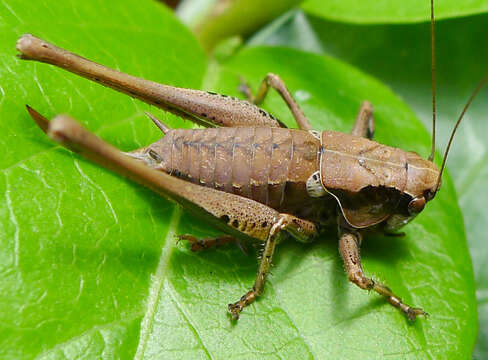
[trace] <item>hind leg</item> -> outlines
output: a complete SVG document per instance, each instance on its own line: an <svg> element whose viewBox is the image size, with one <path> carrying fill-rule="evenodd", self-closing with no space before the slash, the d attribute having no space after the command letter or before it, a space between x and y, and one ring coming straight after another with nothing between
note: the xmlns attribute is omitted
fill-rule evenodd
<svg viewBox="0 0 488 360"><path fill-rule="evenodd" d="M16 49L20 52L19 57L24 60L38 61L56 66L121 92L189 120L204 127L231 127L254 126L281 127L280 122L273 116L262 109L239 99L206 91L181 88L154 82L123 73L97 63L58 47L42 39L26 34L19 38Z"/></svg>
<svg viewBox="0 0 488 360"><path fill-rule="evenodd" d="M224 233L233 235L246 241L264 242L265 244L254 286L235 303L229 305L228 309L233 319L238 319L243 308L253 302L262 294L271 263L276 243L283 238L292 237L304 243L317 235L317 229L315 224L288 214L280 213L274 209L253 200L229 193L210 188L206 188L177 178L143 165L127 156L114 147L108 144L85 129L79 123L65 115L58 116L51 122L30 108L29 112L36 122L53 140L102 166L131 179L163 196L180 204L193 214L210 225L214 226Z"/></svg>
<svg viewBox="0 0 488 360"><path fill-rule="evenodd" d="M267 275L269 274L275 247L280 237L287 233L300 241L306 241L316 235L317 231L315 225L309 221L303 220L287 214L280 214L271 225L270 230L265 242L256 278L253 287L237 301L228 305L228 310L234 320L238 319L243 309L252 303L263 293Z"/></svg>

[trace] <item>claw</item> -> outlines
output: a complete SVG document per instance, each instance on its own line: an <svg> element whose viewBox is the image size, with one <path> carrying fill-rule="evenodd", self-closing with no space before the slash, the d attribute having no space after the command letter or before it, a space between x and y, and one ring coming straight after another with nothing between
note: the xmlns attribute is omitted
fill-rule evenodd
<svg viewBox="0 0 488 360"><path fill-rule="evenodd" d="M419 316L425 316L426 318L430 315L427 313L419 308L408 308L406 312L406 314L410 321L412 321L416 320L416 317Z"/></svg>
<svg viewBox="0 0 488 360"><path fill-rule="evenodd" d="M230 314L233 320L237 321L239 318L240 313L242 309L237 302L233 304L228 304L228 311Z"/></svg>

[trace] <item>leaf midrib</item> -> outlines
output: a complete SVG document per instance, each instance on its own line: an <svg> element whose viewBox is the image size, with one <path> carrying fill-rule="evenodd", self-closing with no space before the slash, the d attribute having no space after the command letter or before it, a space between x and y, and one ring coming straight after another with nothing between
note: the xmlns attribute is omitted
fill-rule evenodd
<svg viewBox="0 0 488 360"><path fill-rule="evenodd" d="M179 224L182 212L179 206L175 206L170 222L166 236L166 240L161 252L157 267L156 272L152 277L152 283L149 288L149 293L146 302L147 310L141 323L141 327L139 341L134 359L143 359L145 353L149 338L152 332L155 316L169 265L169 260L174 249L174 239L176 234L176 230Z"/></svg>

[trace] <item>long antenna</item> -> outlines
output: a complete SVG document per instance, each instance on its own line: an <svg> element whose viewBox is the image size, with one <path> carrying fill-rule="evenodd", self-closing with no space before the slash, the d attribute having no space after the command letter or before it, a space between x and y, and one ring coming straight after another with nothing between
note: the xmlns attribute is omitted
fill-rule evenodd
<svg viewBox="0 0 488 360"><path fill-rule="evenodd" d="M479 83L475 90L473 92L462 111L456 123L452 132L447 146L444 155L442 163L437 182L436 189L438 189L445 166L448 154L455 134L457 129L467 110L483 86L487 83L488 79L488 72Z"/></svg>
<svg viewBox="0 0 488 360"><path fill-rule="evenodd" d="M430 0L431 8L431 63L432 85L432 143L432 147L431 152L428 158L429 162L433 160L435 152L436 132L436 79L435 56L435 31L434 8L434 0Z"/></svg>

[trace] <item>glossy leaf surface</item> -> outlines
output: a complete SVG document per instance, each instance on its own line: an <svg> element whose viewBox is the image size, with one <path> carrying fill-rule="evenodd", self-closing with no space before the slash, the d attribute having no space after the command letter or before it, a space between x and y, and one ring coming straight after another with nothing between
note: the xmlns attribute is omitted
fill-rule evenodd
<svg viewBox="0 0 488 360"><path fill-rule="evenodd" d="M0 25L3 35L0 41L0 142L2 149L0 187L3 199L0 203L0 346L0 358L131 358L137 350L151 277L157 266L171 222L173 206L155 195L87 162L55 145L36 126L25 110L26 102L48 117L65 112L82 121L88 128L124 150L140 147L158 138L159 132L143 113L148 107L128 97L48 65L16 59L15 42L21 34L29 32L97 61L130 73L159 81L187 87L200 87L205 67L205 57L190 32L168 11L158 4L149 1L109 2L41 2L1 1L0 6ZM174 125L182 123L171 118Z"/></svg>
<svg viewBox="0 0 488 360"><path fill-rule="evenodd" d="M441 194L407 230L406 238L367 237L363 249L365 270L386 282L408 302L424 307L432 316L412 324L380 298L349 285L344 274L334 234L306 246L287 241L277 251L274 271L262 299L245 311L238 324L231 323L226 313L226 303L237 300L253 283L257 265L255 259L232 247L201 253L191 253L185 243L175 244L174 233L209 234L204 224L181 213L164 200L54 145L35 127L23 107L26 102L49 116L65 111L82 121L92 130L124 151L147 144L159 136L157 129L141 114L148 106L47 65L16 61L14 46L17 36L28 31L98 61L131 73L178 86L200 87L206 62L194 39L172 16L151 2L130 3L127 7L91 4L38 4L36 9L19 3L2 3L1 26L11 29L7 38L0 40L2 101L0 105L3 149L1 186L4 197L1 222L0 315L1 358L26 358L172 358L374 358L387 355L392 358L445 357L469 354L475 337L476 315L471 265L464 238L463 225L451 182L446 178ZM255 87L269 70L281 74L317 129L350 130L360 101L367 98L375 104L378 141L427 154L429 137L411 111L380 83L335 60L288 49L260 48L243 51L220 69L212 68L212 89L235 95L240 75ZM265 105L288 124L292 124L288 109L274 93ZM177 128L183 122L163 115L163 119Z"/></svg>

